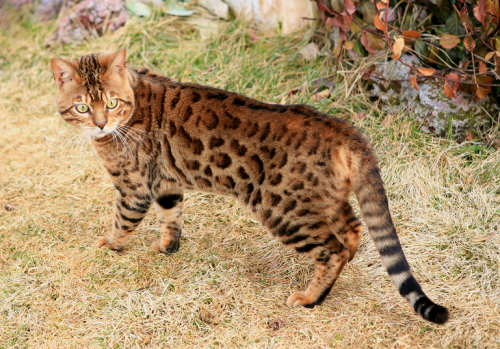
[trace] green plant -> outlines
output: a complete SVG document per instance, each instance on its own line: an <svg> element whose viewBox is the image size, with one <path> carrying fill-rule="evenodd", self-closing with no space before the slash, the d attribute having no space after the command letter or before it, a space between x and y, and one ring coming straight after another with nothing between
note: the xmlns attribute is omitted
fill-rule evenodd
<svg viewBox="0 0 500 349"><path fill-rule="evenodd" d="M412 87L418 90L418 82L431 78L442 80L445 95L451 98L456 98L459 91L473 92L475 100L486 98L491 91L497 100L500 89L500 5L498 1L486 0L417 0L413 1L377 0L315 0L325 23L330 31L335 30L338 34L333 54L341 60L345 55L352 58L389 51L393 60L399 60L411 69L408 78ZM391 85L398 84L402 80L391 80L386 78L373 66L366 70L363 79L377 82L383 91ZM422 63L422 67L411 66L400 59L402 52L408 52L418 57Z"/></svg>

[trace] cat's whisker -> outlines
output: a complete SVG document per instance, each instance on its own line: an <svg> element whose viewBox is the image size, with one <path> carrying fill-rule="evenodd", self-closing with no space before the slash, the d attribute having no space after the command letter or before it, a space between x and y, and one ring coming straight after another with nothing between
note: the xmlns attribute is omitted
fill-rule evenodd
<svg viewBox="0 0 500 349"><path fill-rule="evenodd" d="M131 130L129 129L124 129L128 132L126 133L122 132L121 128L123 127L120 124L117 129L118 130L119 128L123 135L127 136L131 141L136 140L136 141L140 141L145 144L145 141L137 134ZM131 134L128 136L129 132ZM135 144L134 141L133 143Z"/></svg>
<svg viewBox="0 0 500 349"><path fill-rule="evenodd" d="M77 146L80 142L83 137L84 137L85 133L86 132L81 132L83 133L80 133L73 143L69 150L70 153L72 153L72 156L73 158L76 153L76 148Z"/></svg>
<svg viewBox="0 0 500 349"><path fill-rule="evenodd" d="M127 141L127 145L129 142L130 141L137 151L138 149L137 144L135 143L133 138L130 137L127 133L123 133L121 130L117 129L118 132L122 134L126 139Z"/></svg>
<svg viewBox="0 0 500 349"><path fill-rule="evenodd" d="M117 129L115 130L117 135L121 140L121 141L124 146L124 147L126 154L127 158L128 156L128 150L129 149L132 156L132 149L131 149L129 144L123 136L119 130L120 129ZM127 151L127 147L128 149Z"/></svg>
<svg viewBox="0 0 500 349"><path fill-rule="evenodd" d="M147 131L138 129L131 126L130 126L123 124L118 125L121 127L125 127L129 129L132 129L136 131L144 133L148 133Z"/></svg>
<svg viewBox="0 0 500 349"><path fill-rule="evenodd" d="M78 134L74 136L67 141L63 147L63 151L65 149L72 140L79 136L81 136L81 134Z"/></svg>
<svg viewBox="0 0 500 349"><path fill-rule="evenodd" d="M141 136L133 131L134 128L131 128L127 126L122 125L118 125L117 129L118 128L123 128L129 133L135 137L143 143L145 143ZM141 131L142 130L137 130L139 131ZM136 130L138 129L134 129ZM144 130L143 132L145 132Z"/></svg>

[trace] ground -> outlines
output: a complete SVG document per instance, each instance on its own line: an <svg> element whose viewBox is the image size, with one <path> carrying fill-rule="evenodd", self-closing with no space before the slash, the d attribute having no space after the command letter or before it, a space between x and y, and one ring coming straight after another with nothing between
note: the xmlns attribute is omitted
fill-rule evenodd
<svg viewBox="0 0 500 349"><path fill-rule="evenodd" d="M137 19L113 34L77 46L67 45L46 49L43 44L54 24L35 24L26 15L4 18L0 43L0 348L144 348L495 348L500 347L499 227L500 207L500 152L474 145L457 146L452 140L432 137L419 131L421 126L405 117L404 111L387 116L358 86L360 74L343 62L333 73L333 60L323 57L308 63L298 53L310 38L310 32L293 38L261 33L257 42L240 23L220 23L219 33L201 36L197 27L184 20L157 14L151 19ZM56 89L49 66L50 57L70 58L92 52L109 51L126 47L130 66L147 66L178 80L194 82L232 90L269 103L308 103L323 111L352 121L368 135L379 157L394 220L407 258L415 275L430 298L451 309L451 321L439 326L422 320L399 295L386 272L367 232L355 259L348 264L324 304L314 309L288 309L284 302L292 292L304 289L315 271L311 262L277 243L268 232L232 199L195 192L186 194L183 236L179 253L168 256L156 253L149 247L159 234L154 212L149 214L122 253L94 249L94 241L111 230L113 188L99 158L84 144L78 144L78 130L62 121L55 106ZM322 77L336 81L330 100L318 102L311 99L314 79ZM305 84L305 89L288 97L288 90ZM4 209L6 204L15 206L11 212Z"/></svg>

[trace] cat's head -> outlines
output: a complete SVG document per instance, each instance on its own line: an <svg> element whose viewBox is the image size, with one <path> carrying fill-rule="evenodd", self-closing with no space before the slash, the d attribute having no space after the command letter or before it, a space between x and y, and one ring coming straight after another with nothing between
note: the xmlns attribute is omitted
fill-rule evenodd
<svg viewBox="0 0 500 349"><path fill-rule="evenodd" d="M126 51L123 49L111 54L91 54L74 59L70 62L55 58L51 60L54 78L59 90L57 101L59 111L64 120L73 125L83 128L87 133L95 138L100 138L115 131L119 125L124 124L131 118L134 108L134 94L128 78L125 63Z"/></svg>

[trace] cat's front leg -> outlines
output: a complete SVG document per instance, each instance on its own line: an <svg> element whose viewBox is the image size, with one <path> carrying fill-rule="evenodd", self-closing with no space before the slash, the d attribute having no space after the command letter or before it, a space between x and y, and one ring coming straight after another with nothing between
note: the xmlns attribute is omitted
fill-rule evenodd
<svg viewBox="0 0 500 349"><path fill-rule="evenodd" d="M153 243L153 248L158 251L167 254L173 253L179 250L182 225L183 192L180 190L177 191L165 193L161 195L155 200L154 205L156 210L160 228L161 238Z"/></svg>
<svg viewBox="0 0 500 349"><path fill-rule="evenodd" d="M135 229L146 215L152 201L149 195L143 195L136 193L126 193L119 188L117 188L114 212L114 220L112 228L112 232L110 236L101 238L96 241L96 247L98 248L105 247L120 252L128 240Z"/></svg>

